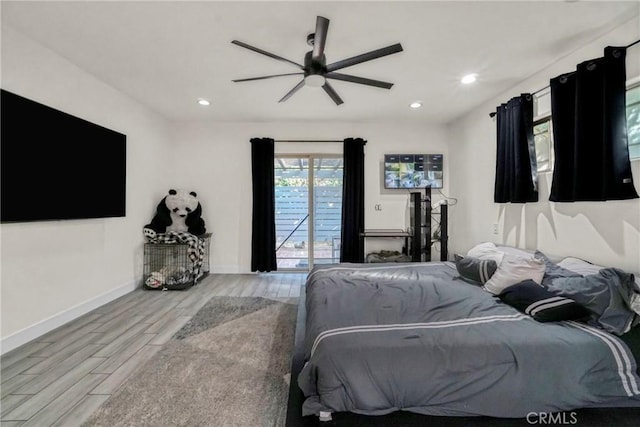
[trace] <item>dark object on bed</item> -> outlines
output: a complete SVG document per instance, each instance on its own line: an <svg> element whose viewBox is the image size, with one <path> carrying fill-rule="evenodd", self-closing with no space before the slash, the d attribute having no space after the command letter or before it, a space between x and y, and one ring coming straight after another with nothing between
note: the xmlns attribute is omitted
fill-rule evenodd
<svg viewBox="0 0 640 427"><path fill-rule="evenodd" d="M640 407L640 379L635 373L637 366L632 354L620 339L602 330L574 321L541 323L503 303L481 288L456 281L456 272L454 263L416 263L393 265L345 264L315 267L308 276L306 291L306 320L304 365L296 381L306 397L302 415L349 412L380 416L398 411L407 411L436 416L485 416L501 418L524 418L531 412L571 411L589 407Z"/></svg>
<svg viewBox="0 0 640 427"><path fill-rule="evenodd" d="M531 280L527 280L507 288L499 295L500 300L524 313L529 315L539 322L550 322L566 320L578 320L587 317L591 314L587 309L571 299L559 296L549 291L540 285Z"/></svg>
<svg viewBox="0 0 640 427"><path fill-rule="evenodd" d="M498 266L496 262L492 260L484 260L473 257L458 255L460 254L454 254L456 268L461 277L480 285L486 283L496 271Z"/></svg>

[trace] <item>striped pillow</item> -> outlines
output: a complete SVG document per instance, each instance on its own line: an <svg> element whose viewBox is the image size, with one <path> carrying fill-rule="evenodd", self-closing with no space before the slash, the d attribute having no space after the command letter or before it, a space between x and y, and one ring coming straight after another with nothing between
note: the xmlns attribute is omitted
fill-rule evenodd
<svg viewBox="0 0 640 427"><path fill-rule="evenodd" d="M590 315L589 310L571 299L555 295L543 287L532 280L526 280L507 288L497 296L505 303L512 306L518 310L529 315L539 322L549 322L565 320L578 320L586 317Z"/></svg>
<svg viewBox="0 0 640 427"><path fill-rule="evenodd" d="M455 260L456 268L461 277L470 280L479 284L483 284L487 282L495 272L497 269L497 263L493 260L485 260L469 256L463 256L456 254L454 254Z"/></svg>

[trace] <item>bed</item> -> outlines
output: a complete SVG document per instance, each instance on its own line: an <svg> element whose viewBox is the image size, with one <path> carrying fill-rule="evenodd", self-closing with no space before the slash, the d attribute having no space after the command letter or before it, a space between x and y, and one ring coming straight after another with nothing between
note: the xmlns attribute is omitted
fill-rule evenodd
<svg viewBox="0 0 640 427"><path fill-rule="evenodd" d="M402 410L427 415L452 416L485 416L507 418L522 418L533 412L542 413L565 411L577 408L640 407L640 381L636 359L640 359L639 340L624 340L593 322L573 320L542 322L503 301L483 287L471 284L461 276L453 261L398 264L344 264L315 266L308 276L306 286L306 316L304 350L304 365L296 381L305 396L301 415L319 415L322 421L332 413L345 412L368 415L382 415ZM623 321L627 330L621 335L638 336L638 316L626 307L630 314ZM631 292L640 292L640 286L627 284ZM546 279L552 276L547 265Z"/></svg>

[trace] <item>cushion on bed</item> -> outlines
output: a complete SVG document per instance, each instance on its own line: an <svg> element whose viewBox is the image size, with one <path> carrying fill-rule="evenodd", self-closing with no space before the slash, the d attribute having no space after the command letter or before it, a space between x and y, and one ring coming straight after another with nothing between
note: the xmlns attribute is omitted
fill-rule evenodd
<svg viewBox="0 0 640 427"><path fill-rule="evenodd" d="M628 331L632 326L637 315L630 307L635 294L640 292L640 289L635 281L634 275L615 268L603 268L597 274L575 277L557 278L548 285L548 289L554 294L570 298L589 309L592 313L589 323L615 334L620 335Z"/></svg>
<svg viewBox="0 0 640 427"><path fill-rule="evenodd" d="M497 269L490 279L485 283L484 288L491 293L495 295L499 294L508 287L529 279L539 284L542 282L545 270L545 265L542 260L535 258L522 258L517 256L505 255L503 261L499 264Z"/></svg>
<svg viewBox="0 0 640 427"><path fill-rule="evenodd" d="M584 318L590 315L590 311L573 300L568 298L556 295L537 283L531 280L526 280L509 287L499 294L499 298L505 303L532 317L539 322L547 322L567 320L576 320Z"/></svg>
<svg viewBox="0 0 640 427"><path fill-rule="evenodd" d="M473 247L467 252L467 256L484 260L493 260L499 265L503 259L504 253L498 250L495 244L491 242L485 242L477 245Z"/></svg>
<svg viewBox="0 0 640 427"><path fill-rule="evenodd" d="M480 285L486 283L495 272L497 268L497 263L493 260L484 260L477 258L468 256L464 257L458 254L454 254L456 268L461 277L467 279Z"/></svg>

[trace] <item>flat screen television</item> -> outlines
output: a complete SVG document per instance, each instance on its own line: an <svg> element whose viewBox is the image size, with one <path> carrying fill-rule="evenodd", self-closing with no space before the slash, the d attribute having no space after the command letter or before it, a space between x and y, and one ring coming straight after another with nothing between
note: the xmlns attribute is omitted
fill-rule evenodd
<svg viewBox="0 0 640 427"><path fill-rule="evenodd" d="M435 189L441 189L443 186L443 154L386 154L384 161L384 188L389 189L411 189L424 188L428 186Z"/></svg>
<svg viewBox="0 0 640 427"><path fill-rule="evenodd" d="M0 108L0 151L1 223L117 217L125 217L126 173L126 135L114 131L7 91L1 89Z"/></svg>

